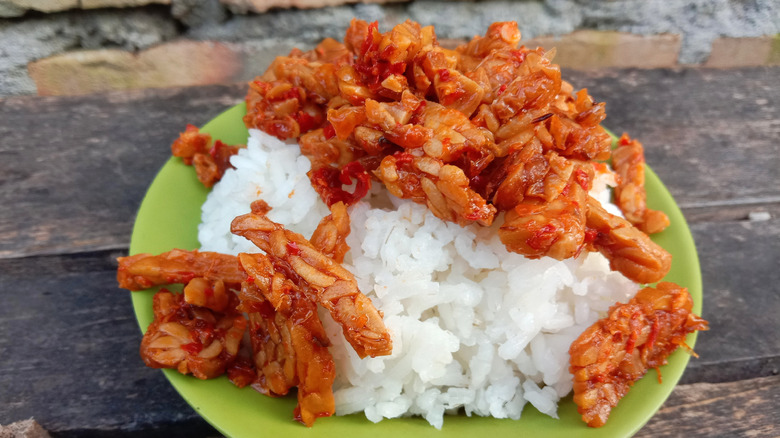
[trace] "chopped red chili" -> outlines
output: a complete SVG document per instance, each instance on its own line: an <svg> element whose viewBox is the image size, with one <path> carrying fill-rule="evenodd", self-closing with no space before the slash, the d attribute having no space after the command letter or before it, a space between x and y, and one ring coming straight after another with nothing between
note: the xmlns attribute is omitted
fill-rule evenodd
<svg viewBox="0 0 780 438"><path fill-rule="evenodd" d="M312 173L310 178L313 186L320 195L324 202L329 206L341 201L348 205L354 204L366 195L370 187L370 176L361 163L357 161L353 161L344 166L341 170L329 166L323 167ZM343 189L343 186L352 184L354 179L355 188L352 194Z"/></svg>

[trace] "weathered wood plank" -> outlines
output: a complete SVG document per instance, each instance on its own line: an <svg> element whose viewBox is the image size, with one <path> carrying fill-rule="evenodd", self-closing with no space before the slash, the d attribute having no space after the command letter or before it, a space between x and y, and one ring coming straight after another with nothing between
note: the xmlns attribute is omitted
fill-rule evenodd
<svg viewBox="0 0 780 438"><path fill-rule="evenodd" d="M780 202L776 203L734 203L727 205L722 204L714 206L704 206L681 208L686 219L689 223L727 221L736 221L753 220L753 217L760 220L768 214L770 218L780 218Z"/></svg>
<svg viewBox="0 0 780 438"><path fill-rule="evenodd" d="M780 219L761 221L715 222L692 224L692 230L702 266L704 295L703 317L709 321L711 329L700 334L695 350L701 358L691 361L682 380L687 383L732 381L767 375L780 368L780 317L780 271L778 263L780 259Z"/></svg>
<svg viewBox="0 0 780 438"><path fill-rule="evenodd" d="M163 90L147 90L64 98L23 97L0 100L0 206L0 258L117 248L126 248L137 208L151 180L170 154L170 144L188 123L202 124L241 99L244 87L239 85Z"/></svg>
<svg viewBox="0 0 780 438"><path fill-rule="evenodd" d="M244 96L244 85L216 86L177 89L133 91L78 97L43 98L25 97L0 100L0 204L9 207L0 209L0 258L121 248L127 245L135 211L153 177L168 155L168 146L187 122L202 124ZM617 132L628 131L646 143L648 160L686 211L727 206L722 210L741 209L744 203L780 205L780 182L780 145L775 140L780 132L780 111L779 98L780 66L737 70L617 70L590 72L564 72L578 86L587 86L597 99L607 101L609 116L605 124Z"/></svg>
<svg viewBox="0 0 780 438"><path fill-rule="evenodd" d="M780 416L780 375L734 382L716 384L704 383L678 386L662 408L635 437L673 437L688 436L729 437L742 436L775 438L780 434L778 423Z"/></svg>
<svg viewBox="0 0 780 438"><path fill-rule="evenodd" d="M647 161L665 183L682 208L719 204L729 205L736 201L749 199L753 202L780 202L780 142L780 86L780 67L719 70L710 69L648 70L612 69L587 72L562 72L577 87L587 87L594 99L606 102L607 117L603 124L618 134L627 132L645 144Z"/></svg>
<svg viewBox="0 0 780 438"><path fill-rule="evenodd" d="M45 429L63 436L116 436L123 433L144 431L143 435L171 436L171 432L198 430L214 432L178 395L160 371L145 367L138 353L141 334L133 313L129 293L116 287L114 251L92 254L0 260L0 288L3 297L0 315L0 425L34 417Z"/></svg>

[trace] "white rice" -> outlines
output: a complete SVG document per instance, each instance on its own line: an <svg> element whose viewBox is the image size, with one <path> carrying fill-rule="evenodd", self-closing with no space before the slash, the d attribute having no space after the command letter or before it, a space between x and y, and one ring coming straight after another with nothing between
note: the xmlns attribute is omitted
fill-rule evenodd
<svg viewBox="0 0 780 438"><path fill-rule="evenodd" d="M334 389L338 416L362 411L370 421L418 414L438 429L442 427L445 412L518 419L526 402L545 414L557 418L557 402L573 388L568 366L568 348L572 341L617 301L626 301L638 291L637 285L609 268L606 259L598 253L586 253L575 259L560 261L549 258L534 260L507 251L496 235L497 227L463 227L437 219L425 207L406 200L392 199L378 188L367 197L372 205L395 205L390 209L373 208L368 202L360 202L350 209L352 231L346 242L351 247L344 264L355 275L361 289L382 312L393 339L393 355L360 360L344 338L341 329L325 311L320 313L331 341L337 373ZM229 225L233 218L249 211L249 203L261 197L273 208L268 217L308 237L328 210L311 187L306 174L310 164L295 145L289 145L259 131L251 130L247 149L231 160L234 166L214 188L204 205L199 237L203 250L231 253L260 251L246 240L229 234ZM598 181L596 197L604 203L609 199L609 173Z"/></svg>
<svg viewBox="0 0 780 438"><path fill-rule="evenodd" d="M269 219L285 225L289 229L310 237L320 220L329 214L329 210L312 187L306 174L311 167L309 159L301 155L297 144L286 144L260 130L251 130L247 148L240 150L238 155L231 158L231 163L236 169L227 171L223 177L213 188L202 207L202 221L199 227L198 239L201 244L201 249L235 255L241 252L257 252L261 251L245 238L230 233L230 224L234 218L250 212L250 204L259 198L264 200L272 209L268 215Z"/></svg>

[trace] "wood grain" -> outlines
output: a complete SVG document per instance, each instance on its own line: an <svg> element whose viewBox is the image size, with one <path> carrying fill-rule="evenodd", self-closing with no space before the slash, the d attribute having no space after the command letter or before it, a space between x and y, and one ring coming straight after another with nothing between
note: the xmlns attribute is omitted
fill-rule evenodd
<svg viewBox="0 0 780 438"><path fill-rule="evenodd" d="M662 408L635 437L640 438L680 437L685 436L774 438L778 436L777 422L780 417L780 376L775 376L717 384L703 383L678 386Z"/></svg>
<svg viewBox="0 0 780 438"><path fill-rule="evenodd" d="M647 162L654 169L683 209L707 207L727 207L749 203L780 203L780 127L780 67L719 70L712 69L602 70L585 73L562 73L577 87L587 87L594 100L606 102L607 118L603 124L618 134L627 132L645 144Z"/></svg>
<svg viewBox="0 0 780 438"><path fill-rule="evenodd" d="M188 123L202 124L240 100L243 94L243 86L214 86L202 88L184 88L169 90L146 90L67 98L20 97L0 100L0 203L3 207L0 211L0 258L126 248L136 211L151 180L170 155L170 144Z"/></svg>
<svg viewBox="0 0 780 438"><path fill-rule="evenodd" d="M91 253L44 256L0 260L0 289L2 296L0 312L0 424L5 425L33 417L54 437L105 437L130 436L167 438L172 436L203 437L219 436L218 432L201 418L176 392L160 371L145 366L138 353L142 334L134 315L129 292L117 287L115 257L124 255L124 251L104 251Z"/></svg>
<svg viewBox="0 0 780 438"><path fill-rule="evenodd" d="M692 224L692 230L701 262L704 294L703 317L710 322L710 330L701 334L695 350L701 357L691 362L683 378L684 383L734 381L753 377L766 376L780 368L780 339L777 335L780 331L780 270L777 265L780 260L780 218L766 221L711 222Z"/></svg>
<svg viewBox="0 0 780 438"><path fill-rule="evenodd" d="M146 368L137 353L142 334L133 314L129 292L117 288L114 258L118 252L102 252L81 255L49 256L0 260L0 290L4 291L0 310L0 412L0 425L33 417L48 431L74 436L88 435L98 431L152 430L180 425L200 418L176 393L160 371Z"/></svg>

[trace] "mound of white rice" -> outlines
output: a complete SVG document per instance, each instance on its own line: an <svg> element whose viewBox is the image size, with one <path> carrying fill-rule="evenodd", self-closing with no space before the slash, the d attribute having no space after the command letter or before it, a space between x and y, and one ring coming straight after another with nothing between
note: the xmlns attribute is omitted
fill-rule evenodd
<svg viewBox="0 0 780 438"><path fill-rule="evenodd" d="M496 235L497 227L463 227L437 219L423 206L406 200L390 199L380 188L350 210L352 232L347 240L351 249L344 264L356 277L361 290L382 312L393 339L392 356L360 359L344 339L341 329L325 311L320 313L330 338L338 375L334 387L337 415L363 411L370 421L418 414L439 429L445 413L459 413L518 419L527 401L544 414L557 417L557 401L571 391L572 383L568 368L568 348L572 341L617 301L627 301L639 288L620 274L610 271L606 259L598 253L586 253L577 258L561 261L548 258L532 260L507 251ZM251 130L247 149L231 160L236 169L227 173L207 198L198 234L203 250L231 253L260 251L247 240L231 235L228 227L233 218L249 211L249 203L261 197L273 208L268 217L309 238L321 218L330 213L309 184L306 174L310 164L295 145L285 144L263 132ZM609 193L602 180L597 198L608 199ZM395 206L389 209L372 208L390 202Z"/></svg>

